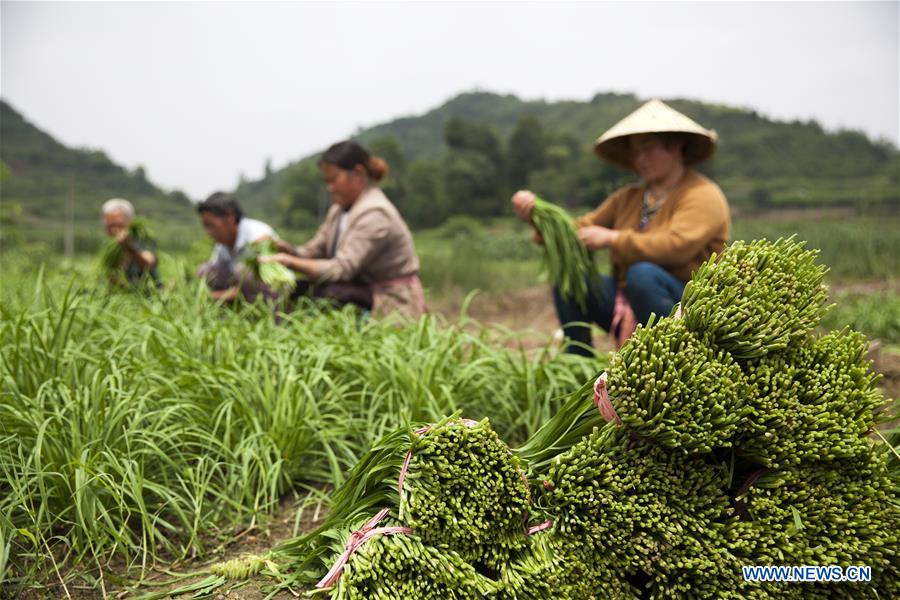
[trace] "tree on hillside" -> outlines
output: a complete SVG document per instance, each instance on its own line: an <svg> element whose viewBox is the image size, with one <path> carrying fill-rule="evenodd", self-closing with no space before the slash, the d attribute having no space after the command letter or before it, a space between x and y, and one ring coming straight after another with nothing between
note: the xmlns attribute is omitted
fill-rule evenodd
<svg viewBox="0 0 900 600"><path fill-rule="evenodd" d="M488 125L454 117L445 122L444 133L445 142L449 149L441 164L442 188L448 208L448 214L466 214L478 217L496 216L503 213L506 202L502 198L506 188L503 181L504 159L501 142L496 132Z"/></svg>
<svg viewBox="0 0 900 600"><path fill-rule="evenodd" d="M412 162L406 171L405 182L406 193L397 204L400 211L406 221L413 227L434 227L440 225L447 219L450 210L446 194L442 191L441 162L430 159L419 159Z"/></svg>
<svg viewBox="0 0 900 600"><path fill-rule="evenodd" d="M449 153L442 162L443 188L448 206L448 212L452 215L463 214L478 217L490 217L503 214L508 200L502 198L500 172L486 155L472 150L456 150Z"/></svg>
<svg viewBox="0 0 900 600"><path fill-rule="evenodd" d="M510 187L518 189L526 185L530 173L543 169L546 165L547 136L540 121L534 117L521 117L510 137L507 147L507 174Z"/></svg>
<svg viewBox="0 0 900 600"><path fill-rule="evenodd" d="M313 227L323 219L328 207L327 201L323 201L325 194L325 190L318 167L311 161L304 161L289 166L283 174L281 181L279 198L277 204L281 212L281 217L280 221L289 227L304 228Z"/></svg>
<svg viewBox="0 0 900 600"><path fill-rule="evenodd" d="M444 126L444 137L446 145L452 150L461 151L471 151L482 155L487 158L496 169L501 169L503 165L503 157L502 146L498 135L492 127L486 124L470 121L456 117L448 119Z"/></svg>

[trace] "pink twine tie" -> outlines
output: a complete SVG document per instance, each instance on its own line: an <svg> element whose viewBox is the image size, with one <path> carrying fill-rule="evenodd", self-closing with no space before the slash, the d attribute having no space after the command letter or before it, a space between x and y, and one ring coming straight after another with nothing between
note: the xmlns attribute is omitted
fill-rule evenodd
<svg viewBox="0 0 900 600"><path fill-rule="evenodd" d="M618 424L622 424L621 420L618 416L609 398L607 391L607 373L603 372L596 380L594 386L594 402L602 416L607 423L614 422Z"/></svg>
<svg viewBox="0 0 900 600"><path fill-rule="evenodd" d="M360 529L352 533L346 544L343 552L322 580L316 584L316 588L328 588L333 586L340 577L343 569L352 554L364 543L369 539L377 535L387 535L401 533L406 534L413 533L409 527L386 527L374 528L390 511L386 507L374 516Z"/></svg>
<svg viewBox="0 0 900 600"><path fill-rule="evenodd" d="M544 522L534 526L530 527L527 531L528 535L532 535L539 532L551 527L553 523L552 519L549 519Z"/></svg>

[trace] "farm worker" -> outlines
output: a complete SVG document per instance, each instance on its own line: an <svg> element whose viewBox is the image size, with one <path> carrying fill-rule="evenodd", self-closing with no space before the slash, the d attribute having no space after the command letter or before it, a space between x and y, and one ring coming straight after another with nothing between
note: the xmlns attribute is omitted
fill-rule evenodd
<svg viewBox="0 0 900 600"><path fill-rule="evenodd" d="M718 185L691 168L712 155L716 148L718 135L658 100L651 100L620 121L596 140L594 150L600 158L620 167L634 171L641 178L638 183L621 188L610 195L597 208L575 220L579 238L590 250L609 249L613 276L589 278L589 294L585 309L561 296L557 287L553 293L557 315L569 340L590 346L591 342L590 328L572 323L595 323L614 336L618 347L629 337L638 323L647 323L650 315L668 316L681 295L694 270L714 253L722 252L730 232L730 215L727 200ZM530 222L535 196L531 191L521 190L512 197L513 209L522 220ZM574 344L567 347L568 352L590 355L588 348ZM541 242L537 232L534 240Z"/></svg>
<svg viewBox="0 0 900 600"><path fill-rule="evenodd" d="M297 247L279 242L280 253L259 258L260 261L276 261L307 276L308 281L300 281L294 297L306 295L328 299L339 305L353 304L380 316L392 313L411 318L418 318L426 309L421 283L418 277L419 263L410 230L395 206L377 185L388 173L389 167L382 158L372 155L355 141L343 141L329 147L317 163L333 202L322 224L311 240Z"/></svg>
<svg viewBox="0 0 900 600"><path fill-rule="evenodd" d="M204 228L210 237L216 242L209 262L201 264L198 268L198 276L205 278L211 290L211 296L217 300L232 301L241 295L250 302L261 294L270 298L276 297L263 283L256 281L242 263L244 251L250 244L270 238L277 239L277 234L267 223L245 217L236 197L225 192L215 192L197 206L197 210Z"/></svg>
<svg viewBox="0 0 900 600"><path fill-rule="evenodd" d="M101 210L106 234L115 240L122 250L122 259L121 268L128 286L135 287L148 283L160 288L161 282L157 269L157 260L154 241L147 237L134 235L130 228L135 218L135 210L132 204L127 200L119 198L112 198L103 203ZM124 283L117 279L113 283Z"/></svg>

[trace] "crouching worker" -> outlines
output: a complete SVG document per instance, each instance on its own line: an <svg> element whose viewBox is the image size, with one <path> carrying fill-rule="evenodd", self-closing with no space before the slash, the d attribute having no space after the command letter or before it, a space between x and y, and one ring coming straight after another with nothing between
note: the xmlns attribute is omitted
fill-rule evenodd
<svg viewBox="0 0 900 600"><path fill-rule="evenodd" d="M306 276L307 280L298 282L295 299L305 295L329 300L337 305L353 304L378 316L394 313L416 320L426 309L421 283L418 277L419 263L410 231L397 209L377 185L388 173L388 166L381 158L372 156L360 145L352 141L344 141L333 145L323 154L318 164L333 201L325 220L311 240L301 246L293 247L283 242L278 243L280 254L259 257L260 262L276 261Z"/></svg>
<svg viewBox="0 0 900 600"><path fill-rule="evenodd" d="M136 289L140 288L147 289L160 288L162 284L157 269L156 245L141 219L135 219L135 210L130 201L119 198L106 200L101 209L106 233L113 241L103 249L102 261L111 284L118 287Z"/></svg>
<svg viewBox="0 0 900 600"><path fill-rule="evenodd" d="M272 227L263 222L245 217L237 200L233 195L217 191L198 205L197 210L204 228L208 234L216 243L210 261L198 267L198 276L205 279L211 290L211 294L214 299L224 301L233 301L240 296L251 302L261 295L269 299L275 299L277 294L260 281L254 278L251 271L243 263L244 255L251 244L268 239L278 239Z"/></svg>
<svg viewBox="0 0 900 600"><path fill-rule="evenodd" d="M558 289L554 289L554 301L558 317L569 340L591 345L590 328L573 323L595 323L615 336L618 347L631 335L637 323L647 323L651 315L668 316L681 297L685 286L694 271L714 253L721 252L729 237L730 219L728 203L719 186L691 168L711 156L716 148L718 134L705 128L658 100L651 100L615 125L595 142L595 152L600 158L620 167L631 170L641 178L641 182L617 190L593 211L577 219L575 223L581 242L590 250L609 249L613 276L591 277L588 281L588 297L585 309L561 296ZM513 195L512 202L516 215L530 223L535 195L526 189ZM568 352L590 355L588 348L573 344L566 348Z"/></svg>

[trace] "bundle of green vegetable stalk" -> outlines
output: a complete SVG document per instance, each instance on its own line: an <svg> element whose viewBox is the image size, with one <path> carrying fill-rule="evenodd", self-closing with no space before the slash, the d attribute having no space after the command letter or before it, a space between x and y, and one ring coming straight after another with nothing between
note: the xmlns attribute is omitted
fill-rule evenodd
<svg viewBox="0 0 900 600"><path fill-rule="evenodd" d="M666 318L639 330L619 353L612 355L603 390L614 413L613 424L584 437L586 427L603 421L584 388L517 452L531 462L533 480L544 477L535 505L555 522L550 534L570 538L569 547L590 547L597 562L587 568L611 568L656 598L785 597L894 597L898 595L897 476L889 477L888 465L900 464L896 449L885 450L868 436L885 407L866 358L865 337L847 330L818 337L811 335L824 309L823 267L813 264L814 253L791 241L738 243L701 267L685 293L684 320ZM751 584L742 580L741 565L872 565L873 583L806 586L791 584Z"/></svg>
<svg viewBox="0 0 900 600"><path fill-rule="evenodd" d="M553 461L547 471L540 500L541 507L554 522L552 533L566 539L570 547L583 547L596 562L586 565L587 570L608 569L624 581L645 582L654 597L749 597L755 592L743 585L737 560L722 543L728 529L733 526L731 503L726 493L730 475L724 468L701 457L687 456L639 439L634 439L621 427L609 425L594 432Z"/></svg>
<svg viewBox="0 0 900 600"><path fill-rule="evenodd" d="M410 527L415 537L402 543L409 552L389 550L391 569L410 565L446 597L545 598L715 598L900 597L897 521L900 453L868 438L884 408L866 359L866 339L849 331L813 336L824 308L823 267L814 264L815 253L790 240L736 244L702 266L684 294L683 319L665 318L639 329L620 352L612 355L603 383L590 381L573 393L554 416L514 453L516 460L483 422L474 428L451 418L431 429L396 437L392 450L364 460L348 481L351 493L338 492L337 519L381 504L391 508L393 521ZM868 584L764 584L744 581L741 565L870 565L874 580ZM409 597L422 597L404 584L401 577L370 561L354 589L400 590ZM313 556L334 533L335 521L299 553ZM420 569L420 560L445 565L459 559L446 579ZM391 491L406 448L411 448L408 473L398 491ZM522 532L527 514L529 523L545 521L531 537ZM381 541L372 552L398 542L401 534ZM525 468L532 483L530 500L520 470ZM320 576L328 562L318 553ZM470 585L450 579L462 572Z"/></svg>
<svg viewBox="0 0 900 600"><path fill-rule="evenodd" d="M122 266L125 255L125 251L115 238L110 238L104 244L101 249L100 256L100 265L102 270L107 274L115 274ZM154 237L149 228L148 222L142 218L135 218L128 224L128 235L134 242L151 243Z"/></svg>
<svg viewBox="0 0 900 600"><path fill-rule="evenodd" d="M766 357L747 367L750 390L747 403L752 407L737 443L742 454L768 467L793 466L809 460L821 461L863 456L869 453L872 442L867 436L884 409L884 400L876 386L878 377L871 372L871 363L866 356L868 343L861 333L845 330L832 333Z"/></svg>
<svg viewBox="0 0 900 600"><path fill-rule="evenodd" d="M270 262L260 263L257 257L277 254L279 251L271 239L267 239L249 244L243 251L242 261L245 267L256 279L264 284L275 293L280 295L291 290L296 283L296 274L284 265L276 262Z"/></svg>
<svg viewBox="0 0 900 600"><path fill-rule="evenodd" d="M409 534L376 535L359 547L350 557L339 580L330 590L330 597L334 600L393 600L401 598L414 598L422 600L469 599L473 600L490 596L495 590L494 582L480 573L452 550L441 550L425 544L420 537Z"/></svg>
<svg viewBox="0 0 900 600"><path fill-rule="evenodd" d="M746 381L740 367L728 353L712 348L689 330L682 320L663 319L654 326L652 319L647 327L639 326L625 346L611 357L608 372L609 399L618 417L628 429L653 443L685 452L706 453L717 447L729 447L740 424L750 410L746 405L748 393Z"/></svg>
<svg viewBox="0 0 900 600"><path fill-rule="evenodd" d="M542 237L544 250L544 265L552 282L557 285L562 297L577 302L580 306L585 307L589 291L587 282L598 274L594 256L579 239L572 218L563 208L536 197L532 215L532 221Z"/></svg>
<svg viewBox="0 0 900 600"><path fill-rule="evenodd" d="M685 322L691 330L711 338L714 345L727 351L736 359L741 361L757 359L769 353L785 349L789 344L800 342L818 325L825 309L826 291L823 280L828 268L814 263L819 252L805 249L803 242L796 242L791 238L774 241L760 240L749 243L734 242L718 257L714 256L698 268L685 288L681 303Z"/></svg>
<svg viewBox="0 0 900 600"><path fill-rule="evenodd" d="M308 584L318 579L337 557L333 543L381 508L389 509L387 519L409 528L419 542L440 553L452 553L481 572L499 571L524 544L530 497L527 481L516 457L491 429L487 420L479 422L463 421L454 415L433 426L413 430L409 428L390 434L362 459L336 494L328 518L317 530L281 546L279 553L290 560L288 586Z"/></svg>
<svg viewBox="0 0 900 600"><path fill-rule="evenodd" d="M729 541L731 548L747 565L812 565L869 566L872 570L872 583L824 584L780 587L783 595L800 598L900 598L900 535L896 526L900 521L900 511L895 484L888 471L887 452L872 452L858 458L844 461L809 463L788 470L766 471L743 490L738 499L746 505L747 519L738 524L740 534Z"/></svg>
<svg viewBox="0 0 900 600"><path fill-rule="evenodd" d="M518 460L491 428L487 420L478 423L448 422L415 436L412 441L408 472L404 478L399 513L400 521L409 525L429 545L457 551L463 559L490 570L499 570L524 543L525 523L529 513L530 497L527 481Z"/></svg>

